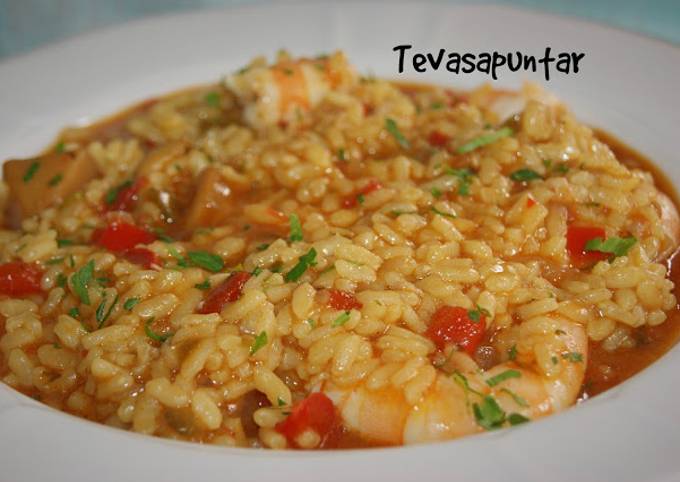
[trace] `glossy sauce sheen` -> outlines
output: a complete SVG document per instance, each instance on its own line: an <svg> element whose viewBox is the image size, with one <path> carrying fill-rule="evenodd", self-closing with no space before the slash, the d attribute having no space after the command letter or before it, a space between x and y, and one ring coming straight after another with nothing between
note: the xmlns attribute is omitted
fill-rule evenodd
<svg viewBox="0 0 680 482"><path fill-rule="evenodd" d="M674 346L680 338L680 309L676 306L668 315L668 319L659 326L638 328L633 332L637 341L637 346L612 352L605 351L598 342L589 342L589 359L585 382L578 402L582 402L618 384L647 367ZM70 141L81 141L93 139L104 140L116 137L131 137L125 129L126 121L133 115L147 110L156 103L157 99L151 99L124 110L93 125L64 135L60 138ZM679 206L678 198L671 183L659 169L643 156L605 132L595 129L597 137L611 148L621 162L629 167L639 168L652 173L657 186ZM182 410L169 410L161 424L160 435L172 438L176 437L197 442L208 442L210 437L190 425L190 415ZM257 408L269 405L265 397L257 392L251 392L236 403L231 404L225 408L232 416L236 415L242 418L245 431L250 435L256 433L257 428L252 421L252 414ZM379 446L355 434L342 431L336 434L326 448L360 448ZM669 277L675 284L674 294L680 300L680 255L674 255L668 261ZM419 84L397 84L405 93L414 92L427 87ZM259 194L258 188L241 195L245 202L255 201ZM36 398L49 405L51 400L41 397L37 391L23 391L28 395ZM256 236L261 237L264 233L257 233L249 227L244 227L243 236L247 237ZM173 96L179 93L208 88L210 86L200 86L169 94ZM4 359L0 359L0 373L7 373L7 368ZM173 232L173 226L169 225L169 232L176 237L188 233ZM4 323L0 323L0 337L5 333ZM149 150L156 146L151 144L142 147ZM54 151L53 144L46 152Z"/></svg>

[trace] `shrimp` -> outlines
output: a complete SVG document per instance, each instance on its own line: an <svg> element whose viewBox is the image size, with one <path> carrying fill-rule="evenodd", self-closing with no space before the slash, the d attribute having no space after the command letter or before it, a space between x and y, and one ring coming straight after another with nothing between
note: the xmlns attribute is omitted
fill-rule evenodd
<svg viewBox="0 0 680 482"><path fill-rule="evenodd" d="M270 126L294 121L303 113L317 106L330 91L340 91L356 82L357 77L344 55L338 52L332 55L309 59L305 58L294 60L282 54L274 65L268 66L261 60L254 62L237 73L226 78L225 85L236 97L243 108L243 116L247 124L256 129L262 129Z"/></svg>
<svg viewBox="0 0 680 482"><path fill-rule="evenodd" d="M418 402L412 405L408 403L402 390L393 386L372 390L364 383L350 389L328 386L323 389L339 408L340 415L346 428L368 439L385 444L411 444L451 439L482 431L490 426L479 408L489 404L498 409L495 413L499 417L490 428L496 428L513 414L515 420L535 419L564 410L575 403L581 388L587 363L587 336L583 326L563 318L544 316L523 322L519 328L519 340L515 360L502 363L486 371L481 371L475 362L465 352L453 352L446 364L447 373L439 369L433 382Z"/></svg>
<svg viewBox="0 0 680 482"><path fill-rule="evenodd" d="M660 211L661 225L664 231L665 237L660 248L657 257L657 261L663 261L675 252L680 244L680 215L672 200L666 195L658 190L656 200Z"/></svg>

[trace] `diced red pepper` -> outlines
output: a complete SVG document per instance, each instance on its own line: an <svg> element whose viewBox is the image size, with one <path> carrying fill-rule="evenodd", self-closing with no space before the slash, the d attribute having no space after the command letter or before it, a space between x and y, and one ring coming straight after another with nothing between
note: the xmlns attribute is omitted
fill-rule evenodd
<svg viewBox="0 0 680 482"><path fill-rule="evenodd" d="M118 221L114 221L105 228L96 230L92 236L92 241L96 244L116 253L127 251L139 244L147 244L152 242L156 239L154 235L145 230L127 222Z"/></svg>
<svg viewBox="0 0 680 482"><path fill-rule="evenodd" d="M198 312L202 314L219 313L226 303L238 300L242 294L243 287L252 275L248 272L238 271L233 273L222 283L216 287L210 292L200 308Z"/></svg>
<svg viewBox="0 0 680 482"><path fill-rule="evenodd" d="M382 188L382 184L376 180L372 180L358 191L351 195L345 198L342 203L343 207L348 208L354 207L358 204L360 195L366 195Z"/></svg>
<svg viewBox="0 0 680 482"><path fill-rule="evenodd" d="M363 306L363 304L357 300L354 294L345 291L334 289L330 289L329 292L330 295L328 305L334 309L338 310L342 310L361 309Z"/></svg>
<svg viewBox="0 0 680 482"><path fill-rule="evenodd" d="M128 250L123 253L124 258L131 262L142 266L147 269L152 267L154 265L159 265L160 261L159 257L152 251L148 249L144 248L133 248Z"/></svg>
<svg viewBox="0 0 680 482"><path fill-rule="evenodd" d="M567 250L574 266L581 268L592 265L601 260L607 259L610 255L599 251L586 251L585 247L589 240L598 238L605 239L606 233L603 228L595 227L587 227L569 226L567 232Z"/></svg>
<svg viewBox="0 0 680 482"><path fill-rule="evenodd" d="M322 446L327 438L333 431L337 422L337 418L335 408L332 401L324 394L319 392L315 392L293 406L290 415L284 420L276 425L276 430L285 436L290 444L297 446L296 439L307 430L312 430L320 436Z"/></svg>
<svg viewBox="0 0 680 482"><path fill-rule="evenodd" d="M106 205L106 209L110 211L128 211L133 208L137 201L139 192L147 183L147 178L141 177L129 186L119 190L115 199L111 204Z"/></svg>
<svg viewBox="0 0 680 482"><path fill-rule="evenodd" d="M450 138L446 135L440 132L435 130L429 135L428 141L431 145L439 147L443 147L449 142Z"/></svg>
<svg viewBox="0 0 680 482"><path fill-rule="evenodd" d="M461 307L443 306L436 311L431 318L431 322L425 334L442 350L447 343L455 343L463 350L472 356L483 338L485 330L486 320L484 315L481 311L477 311L479 321L471 319L469 311Z"/></svg>
<svg viewBox="0 0 680 482"><path fill-rule="evenodd" d="M0 294L16 297L32 294L41 293L40 281L44 272L36 265L19 261L15 261L2 264L0 264Z"/></svg>
<svg viewBox="0 0 680 482"><path fill-rule="evenodd" d="M537 204L535 200L530 196L528 198L527 196L526 207L529 208L530 208Z"/></svg>

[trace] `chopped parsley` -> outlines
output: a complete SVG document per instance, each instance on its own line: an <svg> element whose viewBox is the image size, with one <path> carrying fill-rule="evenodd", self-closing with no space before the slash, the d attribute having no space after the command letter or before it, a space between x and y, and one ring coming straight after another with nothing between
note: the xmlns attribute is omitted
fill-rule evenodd
<svg viewBox="0 0 680 482"><path fill-rule="evenodd" d="M457 154L465 154L473 151L481 147L494 143L502 138L510 136L513 134L513 130L507 126L494 132L477 137L460 146L456 151Z"/></svg>
<svg viewBox="0 0 680 482"><path fill-rule="evenodd" d="M356 198L357 202L361 205L363 205L365 201L365 195L362 193L361 193L356 196Z"/></svg>
<svg viewBox="0 0 680 482"><path fill-rule="evenodd" d="M284 275L284 279L286 282L293 281L297 281L305 272L309 267L316 265L316 257L317 253L315 249L311 248L307 253L299 257L298 263L289 271Z"/></svg>
<svg viewBox="0 0 680 482"><path fill-rule="evenodd" d="M565 174L569 171L569 167L566 163L562 163L556 166L555 165L554 171L560 174Z"/></svg>
<svg viewBox="0 0 680 482"><path fill-rule="evenodd" d="M445 106L444 103L440 102L433 102L430 106L431 109L434 110L442 109Z"/></svg>
<svg viewBox="0 0 680 482"><path fill-rule="evenodd" d="M200 283L194 285L194 287L200 290L206 290L210 289L211 285L209 280L207 278L206 280Z"/></svg>
<svg viewBox="0 0 680 482"><path fill-rule="evenodd" d="M155 318L151 317L144 323L144 327L145 333L149 338L155 341L162 343L174 335L170 332L164 334L160 334L156 332L150 327L153 322Z"/></svg>
<svg viewBox="0 0 680 482"><path fill-rule="evenodd" d="M106 297L102 300L97 308L95 313L96 319L98 323L98 328L102 327L111 314L112 311L118 302L119 296L117 293L110 306L106 310Z"/></svg>
<svg viewBox="0 0 680 482"><path fill-rule="evenodd" d="M57 143L54 150L57 153L63 153L65 150L65 144L62 140L61 142Z"/></svg>
<svg viewBox="0 0 680 482"><path fill-rule="evenodd" d="M458 194L461 195L466 196L470 194L469 189L472 178L475 174L471 169L467 168L447 168L445 171L446 174L454 176L459 179L458 186Z"/></svg>
<svg viewBox="0 0 680 482"><path fill-rule="evenodd" d="M583 357L581 353L575 352L570 352L562 354L562 358L569 361L573 363L576 363L583 362Z"/></svg>
<svg viewBox="0 0 680 482"><path fill-rule="evenodd" d="M132 180L128 180L110 189L109 189L105 195L104 200L107 205L112 205L116 200L119 196L120 192L132 186L133 184Z"/></svg>
<svg viewBox="0 0 680 482"><path fill-rule="evenodd" d="M289 217L290 228L289 241L294 242L303 240L303 233L299 217L295 213L291 213Z"/></svg>
<svg viewBox="0 0 680 482"><path fill-rule="evenodd" d="M282 407L286 405L286 403L281 397L277 397L277 405L280 407Z"/></svg>
<svg viewBox="0 0 680 482"><path fill-rule="evenodd" d="M305 321L312 327L314 327L316 323L313 319L309 318Z"/></svg>
<svg viewBox="0 0 680 482"><path fill-rule="evenodd" d="M457 370L451 374L452 379L463 389L467 397L470 392L481 397L483 394L471 388L467 379L462 373Z"/></svg>
<svg viewBox="0 0 680 482"><path fill-rule="evenodd" d="M516 370L510 369L502 372L486 380L487 386L493 387L509 379L516 378L521 378L521 373Z"/></svg>
<svg viewBox="0 0 680 482"><path fill-rule="evenodd" d="M218 107L220 104L220 94L217 92L213 91L208 93L204 96L204 101L209 105L213 107Z"/></svg>
<svg viewBox="0 0 680 482"><path fill-rule="evenodd" d="M505 413L498 404L494 397L487 395L483 397L481 404L475 403L473 405L473 413L478 424L486 430L494 430L500 428L505 421L506 418Z"/></svg>
<svg viewBox="0 0 680 482"><path fill-rule="evenodd" d="M74 241L69 239L57 239L57 245L59 248L72 245L74 244Z"/></svg>
<svg viewBox="0 0 680 482"><path fill-rule="evenodd" d="M468 310L468 316L470 320L476 323L478 323L481 319L482 314L483 315L488 316L491 314L487 310L478 306L473 310Z"/></svg>
<svg viewBox="0 0 680 482"><path fill-rule="evenodd" d="M266 331L261 331L255 338L253 343L250 348L250 355L253 355L259 350L267 344L268 340L267 333Z"/></svg>
<svg viewBox="0 0 680 482"><path fill-rule="evenodd" d="M90 305L90 299L87 287L92 278L94 271L94 261L91 260L71 276L71 285L74 292L84 305Z"/></svg>
<svg viewBox="0 0 680 482"><path fill-rule="evenodd" d="M528 422L530 419L518 413L513 413L506 415L497 402L491 395L485 395L480 404L473 403L473 413L478 424L486 430L494 430L500 428L506 422L513 426Z"/></svg>
<svg viewBox="0 0 680 482"><path fill-rule="evenodd" d="M388 212L393 217L398 217L404 214L417 214L417 211L407 211L395 209Z"/></svg>
<svg viewBox="0 0 680 482"><path fill-rule="evenodd" d="M601 238L590 239L585 245L585 251L597 251L611 254L615 257L626 255L632 247L636 244L637 240L635 237L631 236L626 238L612 237L605 240Z"/></svg>
<svg viewBox="0 0 680 482"><path fill-rule="evenodd" d="M508 350L508 356L509 360L513 361L516 359L517 355L517 349L516 345L514 345L509 349Z"/></svg>
<svg viewBox="0 0 680 482"><path fill-rule="evenodd" d="M28 183L34 176L36 174L40 167L40 163L37 161L33 161L29 166L25 172L25 173L22 179L24 183Z"/></svg>
<svg viewBox="0 0 680 482"><path fill-rule="evenodd" d="M48 182L48 186L53 187L59 184L63 179L63 175L60 173L52 177Z"/></svg>
<svg viewBox="0 0 680 482"><path fill-rule="evenodd" d="M56 285L59 287L65 287L67 283L67 277L63 273L59 273L56 278Z"/></svg>
<svg viewBox="0 0 680 482"><path fill-rule="evenodd" d="M390 118L385 118L385 127L387 131L391 134L400 146L406 149L410 147L410 143L402 133L399 129L397 122Z"/></svg>
<svg viewBox="0 0 680 482"><path fill-rule="evenodd" d="M345 311L340 315L332 322L331 327L335 327L341 326L348 322L350 318L350 311Z"/></svg>
<svg viewBox="0 0 680 482"><path fill-rule="evenodd" d="M512 413L508 415L507 420L511 426L514 426L522 424L530 421L530 419L518 413Z"/></svg>
<svg viewBox="0 0 680 482"><path fill-rule="evenodd" d="M435 187L433 187L430 191L433 197L437 198L441 197L443 193L442 192L439 188Z"/></svg>
<svg viewBox="0 0 680 482"><path fill-rule="evenodd" d="M514 181L519 182L527 182L533 180L542 179L541 175L535 171L527 168L523 168L518 170L511 173L509 177Z"/></svg>
<svg viewBox="0 0 680 482"><path fill-rule="evenodd" d="M253 277L257 277L261 272L262 274L263 269L261 267L257 266L256 266L251 273L251 274Z"/></svg>
<svg viewBox="0 0 680 482"><path fill-rule="evenodd" d="M506 393L512 397L515 402L516 403L520 406L525 408L529 407L529 405L527 401L523 398L518 395L514 392L506 388L501 388L501 390L499 391Z"/></svg>
<svg viewBox="0 0 680 482"><path fill-rule="evenodd" d="M66 313L73 318L78 318L80 315L78 307L73 307Z"/></svg>
<svg viewBox="0 0 680 482"><path fill-rule="evenodd" d="M175 240L171 237L166 234L165 233L163 229L158 227L151 229L158 239L166 243L173 243Z"/></svg>
<svg viewBox="0 0 680 482"><path fill-rule="evenodd" d="M135 305L137 305L140 301L141 300L137 297L131 297L126 300L123 305L123 308L128 311L131 311Z"/></svg>
<svg viewBox="0 0 680 482"><path fill-rule="evenodd" d="M340 161L347 161L345 149L343 148L339 148L337 152L337 156Z"/></svg>
<svg viewBox="0 0 680 482"><path fill-rule="evenodd" d="M433 206L430 209L434 214L449 218L454 219L457 217L455 214L445 212L440 210Z"/></svg>
<svg viewBox="0 0 680 482"><path fill-rule="evenodd" d="M189 259L193 264L212 272L220 272L224 267L224 262L221 257L215 254L204 251L189 251L187 255Z"/></svg>

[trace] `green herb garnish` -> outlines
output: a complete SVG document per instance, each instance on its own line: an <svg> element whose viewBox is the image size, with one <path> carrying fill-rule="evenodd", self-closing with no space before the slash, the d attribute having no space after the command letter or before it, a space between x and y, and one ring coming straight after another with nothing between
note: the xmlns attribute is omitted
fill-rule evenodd
<svg viewBox="0 0 680 482"><path fill-rule="evenodd" d="M509 379L514 378L521 378L521 373L516 370L510 369L502 372L486 380L487 386L493 387Z"/></svg>
<svg viewBox="0 0 680 482"><path fill-rule="evenodd" d="M443 108L445 106L444 103L440 102L433 102L430 106L431 109L436 110Z"/></svg>
<svg viewBox="0 0 680 482"><path fill-rule="evenodd" d="M25 173L23 177L23 181L24 183L28 183L34 176L39 169L41 164L37 161L35 161L30 164Z"/></svg>
<svg viewBox="0 0 680 482"><path fill-rule="evenodd" d="M303 240L303 233L299 217L294 213L289 215L290 230L289 241L294 242Z"/></svg>
<svg viewBox="0 0 680 482"><path fill-rule="evenodd" d="M262 274L263 269L261 267L257 266L256 266L251 273L251 274L253 277L257 277L261 272Z"/></svg>
<svg viewBox="0 0 680 482"><path fill-rule="evenodd" d="M119 196L120 192L132 186L133 184L132 180L128 180L110 189L109 189L105 195L104 200L107 205L113 204Z"/></svg>
<svg viewBox="0 0 680 482"><path fill-rule="evenodd" d="M350 311L345 311L340 315L333 321L331 325L332 327L336 327L344 325L350 318Z"/></svg>
<svg viewBox="0 0 680 482"><path fill-rule="evenodd" d="M204 101L209 105L213 107L218 107L220 104L220 96L218 92L213 91L208 93L204 96Z"/></svg>
<svg viewBox="0 0 680 482"><path fill-rule="evenodd" d="M445 171L446 174L454 176L459 179L458 186L458 194L465 196L470 195L469 189L472 178L475 174L471 169L467 168L447 168Z"/></svg>
<svg viewBox="0 0 680 482"><path fill-rule="evenodd" d="M63 153L65 150L65 144L62 140L61 142L57 143L54 150L57 153Z"/></svg>
<svg viewBox="0 0 680 482"><path fill-rule="evenodd" d="M262 331L261 333L256 336L253 343L250 348L250 355L253 355L259 350L267 344L268 340L267 333L266 331Z"/></svg>
<svg viewBox="0 0 680 482"><path fill-rule="evenodd" d="M63 273L59 273L56 278L56 285L59 287L65 287L67 283L67 277Z"/></svg>
<svg viewBox="0 0 680 482"><path fill-rule="evenodd" d="M299 257L298 263L289 271L284 275L284 279L286 282L293 281L297 281L305 272L309 267L316 265L316 261L315 261L317 253L315 249L311 248L307 253Z"/></svg>
<svg viewBox="0 0 680 482"><path fill-rule="evenodd" d="M488 316L491 314L487 310L478 306L473 310L468 310L468 316L470 320L476 323L478 323L481 319L482 314L483 315Z"/></svg>
<svg viewBox="0 0 680 482"><path fill-rule="evenodd" d="M261 252L262 251L266 250L270 245L269 243L265 243L258 245L256 248L256 250Z"/></svg>
<svg viewBox="0 0 680 482"><path fill-rule="evenodd" d="M53 187L57 185L62 181L63 177L64 176L60 173L52 177L48 182L48 186Z"/></svg>
<svg viewBox="0 0 680 482"><path fill-rule="evenodd" d="M73 307L66 313L73 318L78 318L80 315L79 309L77 307Z"/></svg>
<svg viewBox="0 0 680 482"><path fill-rule="evenodd" d="M511 426L519 425L530 421L530 419L518 413L512 413L508 415L507 420Z"/></svg>
<svg viewBox="0 0 680 482"><path fill-rule="evenodd" d="M527 182L533 180L542 179L542 177L535 171L527 168L523 168L518 170L511 173L509 177L514 181L519 182Z"/></svg>
<svg viewBox="0 0 680 482"><path fill-rule="evenodd" d="M280 407L282 407L286 405L286 403L282 398L278 397L277 398L277 405Z"/></svg>
<svg viewBox="0 0 680 482"><path fill-rule="evenodd" d="M92 259L71 276L71 285L74 292L80 299L83 304L90 305L90 299L87 287L92 278L94 271L94 261Z"/></svg>
<svg viewBox="0 0 680 482"><path fill-rule="evenodd" d="M581 353L575 352L570 352L562 354L562 358L569 361L573 363L576 363L583 362L583 357Z"/></svg>
<svg viewBox="0 0 680 482"><path fill-rule="evenodd" d="M224 262L221 257L215 254L204 251L189 251L187 255L189 259L193 264L212 272L220 272L224 267Z"/></svg>
<svg viewBox="0 0 680 482"><path fill-rule="evenodd" d="M96 319L98 323L98 328L101 328L109 317L112 311L117 303L119 298L117 293L110 306L106 310L106 298L103 299L97 308L95 313Z"/></svg>
<svg viewBox="0 0 680 482"><path fill-rule="evenodd" d="M430 191L433 197L437 198L441 197L443 193L442 192L441 190L435 187L433 187Z"/></svg>
<svg viewBox="0 0 680 482"><path fill-rule="evenodd" d="M344 148L339 148L337 152L337 156L340 161L345 161L347 160L345 150Z"/></svg>
<svg viewBox="0 0 680 482"><path fill-rule="evenodd" d="M74 241L69 239L57 239L57 245L59 248L72 245L74 244Z"/></svg>
<svg viewBox="0 0 680 482"><path fill-rule="evenodd" d="M500 428L505 421L505 412L500 407L495 399L490 394L483 397L481 404L473 403L473 413L478 424L486 430L494 430Z"/></svg>
<svg viewBox="0 0 680 482"><path fill-rule="evenodd" d="M361 205L363 205L365 201L365 195L362 193L361 193L356 196L356 198L357 202Z"/></svg>
<svg viewBox="0 0 680 482"><path fill-rule="evenodd" d="M529 407L529 405L527 401L512 391L506 388L501 388L501 392L502 392L506 393L512 397L515 402L516 403L520 406L525 408Z"/></svg>
<svg viewBox="0 0 680 482"><path fill-rule="evenodd" d="M174 335L170 332L163 334L156 333L150 326L153 322L155 318L151 317L144 323L144 327L145 333L149 338L155 341L162 343Z"/></svg>
<svg viewBox="0 0 680 482"><path fill-rule="evenodd" d="M206 290L210 289L211 285L209 280L207 278L206 280L200 283L194 285L194 287L200 290Z"/></svg>
<svg viewBox="0 0 680 482"><path fill-rule="evenodd" d="M625 238L613 237L604 240L601 238L590 239L585 245L585 251L597 251L611 254L615 257L626 255L638 240L634 237L630 236Z"/></svg>
<svg viewBox="0 0 680 482"><path fill-rule="evenodd" d="M509 360L513 361L516 359L517 355L517 349L516 345L514 345L509 349L508 350L508 356Z"/></svg>
<svg viewBox="0 0 680 482"><path fill-rule="evenodd" d="M388 132L392 135L400 146L406 149L410 148L410 142L406 138L401 132L397 124L394 120L390 118L385 118L385 127Z"/></svg>
<svg viewBox="0 0 680 482"><path fill-rule="evenodd" d="M479 148L493 143L502 138L510 136L513 134L513 130L507 126L497 131L474 138L456 149L456 153L461 154L466 154Z"/></svg>
<svg viewBox="0 0 680 482"><path fill-rule="evenodd" d="M137 297L131 297L126 300L123 305L123 308L128 311L131 311L135 305L137 305L140 301L141 300Z"/></svg>
<svg viewBox="0 0 680 482"><path fill-rule="evenodd" d="M435 207L433 205L430 209L434 214L449 218L454 219L457 217L455 214L445 212L438 209Z"/></svg>

